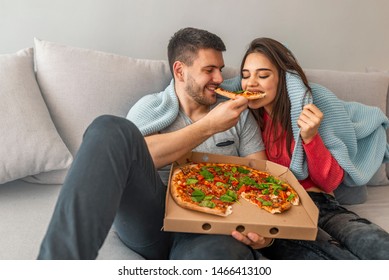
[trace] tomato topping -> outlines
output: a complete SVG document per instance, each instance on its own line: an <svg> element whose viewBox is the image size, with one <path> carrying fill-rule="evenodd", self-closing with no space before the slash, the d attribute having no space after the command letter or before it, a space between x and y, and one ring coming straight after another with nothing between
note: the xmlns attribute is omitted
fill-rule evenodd
<svg viewBox="0 0 389 280"><path fill-rule="evenodd" d="M197 175L197 179L200 181L204 180L204 176L201 175Z"/></svg>

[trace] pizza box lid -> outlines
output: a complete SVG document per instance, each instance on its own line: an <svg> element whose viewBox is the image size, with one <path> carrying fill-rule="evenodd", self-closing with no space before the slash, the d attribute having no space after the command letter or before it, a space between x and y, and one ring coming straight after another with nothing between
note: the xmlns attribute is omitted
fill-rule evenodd
<svg viewBox="0 0 389 280"><path fill-rule="evenodd" d="M318 210L316 206L307 193L290 170L284 166L265 160L252 160L239 157L218 155L206 153L191 152L180 160L172 164L166 199L166 206L163 230L165 231L210 234L230 234L234 229L243 233L255 232L265 237L276 238L308 240L315 240L317 234ZM288 210L279 214L272 214L242 199L232 205L232 214L226 217L219 216L200 212L183 208L177 204L171 196L170 187L170 181L173 169L179 165L187 163L188 161L195 162L232 163L245 165L261 171L265 171L288 182L296 191L300 197L300 205L296 206L294 205Z"/></svg>

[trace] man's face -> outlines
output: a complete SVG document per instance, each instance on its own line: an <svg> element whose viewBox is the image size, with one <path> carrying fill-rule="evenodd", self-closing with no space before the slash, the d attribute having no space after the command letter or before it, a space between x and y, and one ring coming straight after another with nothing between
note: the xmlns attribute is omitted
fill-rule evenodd
<svg viewBox="0 0 389 280"><path fill-rule="evenodd" d="M216 103L216 93L213 91L222 83L223 79L221 74L221 70L224 66L224 60L221 52L211 49L200 49L198 55L191 66L185 66L185 91L192 99L201 105L211 105Z"/></svg>

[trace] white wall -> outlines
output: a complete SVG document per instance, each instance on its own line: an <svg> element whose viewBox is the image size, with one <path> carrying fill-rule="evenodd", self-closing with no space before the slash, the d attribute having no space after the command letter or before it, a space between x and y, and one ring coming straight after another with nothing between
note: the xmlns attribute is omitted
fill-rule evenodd
<svg viewBox="0 0 389 280"><path fill-rule="evenodd" d="M172 34L180 28L188 26L203 28L218 34L226 43L227 49L225 56L226 65L238 66L246 46L253 38L265 36L274 38L286 44L295 54L304 68L332 69L364 72L367 65L385 70L389 69L389 1L385 0L131 0L0 0L0 54L13 52L23 48L32 46L33 37L75 46L96 49L141 58L166 59L166 45Z"/></svg>

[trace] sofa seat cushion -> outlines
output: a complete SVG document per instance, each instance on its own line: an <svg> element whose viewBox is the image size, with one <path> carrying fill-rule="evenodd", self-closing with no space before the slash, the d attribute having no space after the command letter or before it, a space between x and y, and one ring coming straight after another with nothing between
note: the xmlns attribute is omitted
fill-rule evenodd
<svg viewBox="0 0 389 280"><path fill-rule="evenodd" d="M37 184L29 183L22 180L17 180L0 185L0 260L26 260L35 259L38 255L40 244L45 234L57 200L61 185ZM109 259L113 260L124 259L142 259L142 257L131 250L121 242L113 228L112 228L99 253L98 259Z"/></svg>

